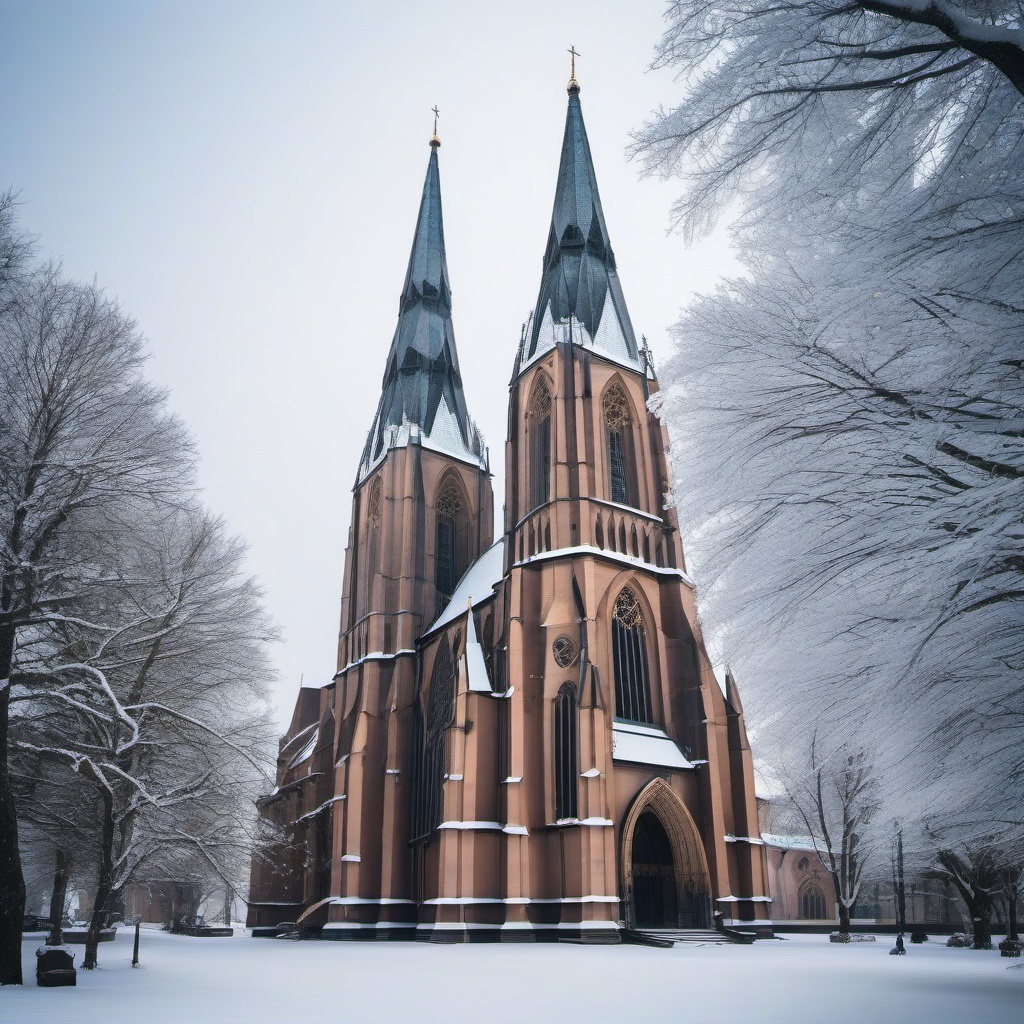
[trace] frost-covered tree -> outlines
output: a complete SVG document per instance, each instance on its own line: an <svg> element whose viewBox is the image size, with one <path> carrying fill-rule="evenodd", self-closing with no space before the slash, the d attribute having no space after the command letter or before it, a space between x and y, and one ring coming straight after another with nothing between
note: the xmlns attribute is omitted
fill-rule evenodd
<svg viewBox="0 0 1024 1024"><path fill-rule="evenodd" d="M836 198L871 178L882 193L897 189L928 165L927 198L940 203L945 192L951 207L964 200L957 184L956 151L968 159L995 136L1006 134L1002 146L1019 147L1019 112L1024 86L1024 14L1018 0L955 4L934 0L775 2L763 0L729 6L702 0L685 0L668 6L666 31L658 47L654 66L674 69L686 92L683 101L659 112L637 136L637 149L649 170L682 177L689 186L676 211L692 229L707 223L739 196L756 189L761 207L770 198L758 178L766 162L799 151L807 160L787 163L787 175L774 186L790 198L819 193L822 163L827 166L829 192ZM848 99L857 103L861 117L833 132L829 127L833 104ZM887 143L896 133L903 141L897 165ZM1017 163L1005 168L1011 179ZM947 158L936 163L937 150Z"/></svg>
<svg viewBox="0 0 1024 1024"><path fill-rule="evenodd" d="M878 843L878 783L865 752L843 745L825 754L816 736L811 741L807 761L801 770L790 770L786 783L789 794L809 835L813 837L818 854L829 865L839 919L839 933L849 936L851 911L859 896L866 869Z"/></svg>
<svg viewBox="0 0 1024 1024"><path fill-rule="evenodd" d="M62 761L14 749L11 768L12 781L19 811L19 838L28 897L27 912L39 912L41 893L45 890L50 892L48 908L41 908L52 924L47 944L60 944L63 921L69 907L69 898L76 890L93 888L97 877L96 838L100 809L82 785L80 777L70 772ZM78 726L72 716L65 716L65 724L70 731Z"/></svg>
<svg viewBox="0 0 1024 1024"><path fill-rule="evenodd" d="M140 837L194 844L204 838L192 814L176 817L171 809L206 794L221 809L244 797L263 736L264 643L268 634L254 587L240 572L241 548L195 506L191 443L143 372L143 343L134 322L96 287L67 281L57 265L30 266L8 207L0 203L0 984L21 983L20 933L25 894L19 851L18 818L11 775L14 726L20 755L44 758L48 773L59 763L76 771L87 797L100 808L96 828L101 893L117 887L138 857ZM147 832L136 827L141 816L148 816Z"/></svg>
<svg viewBox="0 0 1024 1024"><path fill-rule="evenodd" d="M705 584L707 624L749 682L748 713L762 724L762 747L803 741L812 726L858 743L876 765L888 812L909 824L927 814L975 840L1021 826L1024 637L1022 631L1024 507L1023 388L1024 289L1019 269L1024 252L1023 99L1001 68L927 27L877 16L857 4L674 5L659 58L685 75L688 99L640 132L639 146L652 169L681 174L689 186L678 212L696 229L738 197L735 237L747 274L693 305L675 331L679 346L663 372L664 406L672 431L682 523L696 535L690 549ZM1018 5L976 5L979 18L1020 25Z"/></svg>
<svg viewBox="0 0 1024 1024"><path fill-rule="evenodd" d="M0 324L0 983L20 983L20 925L25 897L18 852L16 815L8 772L11 670L23 632L75 614L77 604L91 587L105 580L106 568L97 564L89 547L66 543L71 528L127 531L137 498L153 501L176 499L189 448L178 424L164 412L161 395L142 378L142 343L133 322L95 288L66 282L57 267L50 265L26 274L9 288Z"/></svg>
<svg viewBox="0 0 1024 1024"><path fill-rule="evenodd" d="M1000 863L997 851L987 846L967 846L969 847L940 849L937 856L939 867L935 870L936 877L951 883L961 897L972 925L973 949L990 949L992 936L992 917L996 901L1003 892L1006 879L1005 870Z"/></svg>
<svg viewBox="0 0 1024 1024"><path fill-rule="evenodd" d="M225 536L222 526L198 509L161 510L156 520L136 524L131 537L107 538L99 559L117 574L80 603L77 617L50 622L31 632L12 674L13 733L18 750L62 764L79 777L90 803L98 809L93 838L99 868L83 967L95 967L99 932L115 898L143 863L182 852L225 875L233 851L246 840L245 817L252 817L252 799L265 779L263 764L268 758L267 668L262 647L273 635L260 606L258 592L242 570L243 546ZM96 621L117 624L98 628Z"/></svg>
<svg viewBox="0 0 1024 1024"><path fill-rule="evenodd" d="M783 254L764 252L755 275L695 304L679 328L680 348L666 366L664 407L672 426L683 522L697 531L692 549L709 592L705 613L751 684L750 709L761 720L789 706L780 730L794 736L793 724L825 720L847 733L862 732L900 790L929 786L949 768L934 806L949 807L957 798L975 834L991 821L1020 821L1020 805L1004 782L1022 777L1024 635L1020 627L1024 574L1019 552L1024 529L1024 455L1017 435L1024 410L1018 348L1022 315L1011 308L920 292L914 281L874 267L853 248L838 252L779 227Z"/></svg>

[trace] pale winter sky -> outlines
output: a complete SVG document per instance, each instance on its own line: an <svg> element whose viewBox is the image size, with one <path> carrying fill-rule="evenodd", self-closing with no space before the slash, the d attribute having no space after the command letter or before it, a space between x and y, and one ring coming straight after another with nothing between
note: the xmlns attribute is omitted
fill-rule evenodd
<svg viewBox="0 0 1024 1024"><path fill-rule="evenodd" d="M668 354L667 330L691 296L737 268L720 238L689 249L666 229L678 182L642 181L624 155L629 135L658 104L673 104L682 91L668 71L647 72L661 28L662 0L560 2L336 2L241 0L0 0L0 184L20 189L22 226L40 236L41 251L61 257L69 275L98 281L136 317L152 348L149 370L198 440L205 498L250 544L250 565L286 638L277 650L279 718L288 719L299 681L321 685L333 676L344 553L357 460L375 409L429 152L433 104L440 106L441 174L456 335L468 404L490 445L500 511L508 379L522 323L536 300L564 121L570 44L582 54L576 70L608 225L634 327L649 338L657 358Z"/></svg>

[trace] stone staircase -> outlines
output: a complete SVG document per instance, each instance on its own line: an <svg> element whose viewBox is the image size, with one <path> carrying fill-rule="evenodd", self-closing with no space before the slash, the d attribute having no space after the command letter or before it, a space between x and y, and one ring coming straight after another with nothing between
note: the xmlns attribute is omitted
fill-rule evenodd
<svg viewBox="0 0 1024 1024"><path fill-rule="evenodd" d="M647 928L631 930L627 933L626 941L640 944L661 946L670 945L678 942L700 944L748 944L754 941L754 935L733 930L719 931L712 929L657 929Z"/></svg>

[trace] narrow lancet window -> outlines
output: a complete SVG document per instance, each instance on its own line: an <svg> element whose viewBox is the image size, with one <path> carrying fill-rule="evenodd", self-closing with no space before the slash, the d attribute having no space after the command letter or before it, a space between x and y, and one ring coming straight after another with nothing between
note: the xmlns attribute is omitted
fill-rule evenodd
<svg viewBox="0 0 1024 1024"><path fill-rule="evenodd" d="M366 607L369 608L373 598L372 589L374 577L381 571L380 560L380 544L382 493L382 483L379 474L371 486L368 498L366 515L368 542L366 562L362 569L364 582Z"/></svg>
<svg viewBox="0 0 1024 1024"><path fill-rule="evenodd" d="M631 422L629 401L621 384L617 380L606 391L602 402L606 433L611 500L619 504L636 505L635 483L632 467Z"/></svg>
<svg viewBox="0 0 1024 1024"><path fill-rule="evenodd" d="M435 543L435 583L440 603L446 602L452 595L459 577L458 525L462 504L458 490L453 484L445 489L438 498L435 507L436 520Z"/></svg>
<svg viewBox="0 0 1024 1024"><path fill-rule="evenodd" d="M565 683L560 689L555 701L554 718L555 811L556 820L573 819L578 816L578 773L577 712L576 688L572 683Z"/></svg>
<svg viewBox="0 0 1024 1024"><path fill-rule="evenodd" d="M529 461L530 505L532 510L549 501L550 489L551 457L551 396L543 377L539 377L531 398L529 413Z"/></svg>
<svg viewBox="0 0 1024 1024"><path fill-rule="evenodd" d="M442 638L438 647L431 674L426 710L416 715L415 727L417 752L415 767L412 815L413 839L422 838L432 833L440 823L443 806L443 784L447 753L447 731L453 722L455 705L455 660L447 640Z"/></svg>
<svg viewBox="0 0 1024 1024"><path fill-rule="evenodd" d="M612 641L617 717L633 721L648 723L652 722L652 712L647 661L645 628L639 603L634 593L627 587L619 595L615 603L612 622Z"/></svg>

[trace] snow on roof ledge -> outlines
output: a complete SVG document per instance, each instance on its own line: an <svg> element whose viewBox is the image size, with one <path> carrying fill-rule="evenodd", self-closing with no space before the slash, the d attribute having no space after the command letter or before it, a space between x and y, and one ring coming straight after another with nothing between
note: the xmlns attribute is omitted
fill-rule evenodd
<svg viewBox="0 0 1024 1024"><path fill-rule="evenodd" d="M809 836L790 836L761 833L765 845L781 849L805 850L817 852L818 848L813 837Z"/></svg>
<svg viewBox="0 0 1024 1024"><path fill-rule="evenodd" d="M612 756L614 760L672 768L693 769L694 765L683 755L675 741L659 728L627 722L615 721L613 725Z"/></svg>

